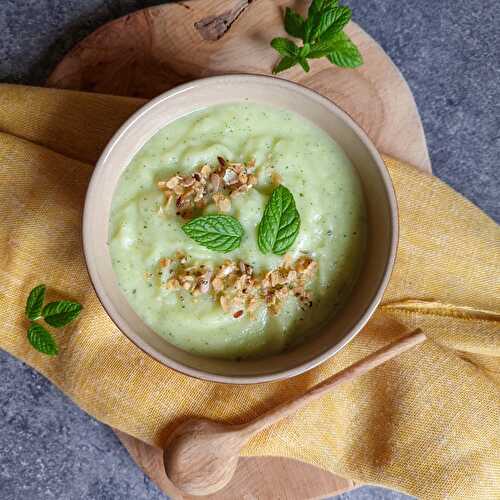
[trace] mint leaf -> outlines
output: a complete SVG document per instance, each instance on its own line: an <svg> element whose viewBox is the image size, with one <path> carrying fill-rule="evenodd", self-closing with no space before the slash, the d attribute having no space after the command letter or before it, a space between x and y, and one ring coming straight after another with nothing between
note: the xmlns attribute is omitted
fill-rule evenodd
<svg viewBox="0 0 500 500"><path fill-rule="evenodd" d="M323 19L328 11L332 12L337 10L338 0L313 0L308 11L308 17L304 24L304 36L303 38L304 42L312 42L318 37L318 31L324 22ZM321 31L322 32L327 28L323 27Z"/></svg>
<svg viewBox="0 0 500 500"><path fill-rule="evenodd" d="M300 216L296 208L294 199L292 194L286 187L279 185L272 193L270 198L265 208L263 216L258 228L258 244L260 249L264 254L272 252L278 255L283 255L293 244L299 232L300 224Z"/></svg>
<svg viewBox="0 0 500 500"><path fill-rule="evenodd" d="M313 40L327 41L337 33L343 30L343 29L350 20L352 15L351 8L344 6L337 7L328 10L323 13L317 25L313 31L312 36Z"/></svg>
<svg viewBox="0 0 500 500"><path fill-rule="evenodd" d="M338 0L313 0L309 8L308 12L308 16L309 16L316 14L320 14L324 9L336 7L338 4Z"/></svg>
<svg viewBox="0 0 500 500"><path fill-rule="evenodd" d="M201 245L211 250L223 252L224 253L229 252L239 247L244 233L243 228L238 220L231 216L218 214L209 215L198 217L183 225L182 229L188 236Z"/></svg>
<svg viewBox="0 0 500 500"><path fill-rule="evenodd" d="M326 57L334 64L340 67L349 68L355 68L363 64L363 58L356 46L345 33L341 32L338 40L333 43L331 52Z"/></svg>
<svg viewBox="0 0 500 500"><path fill-rule="evenodd" d="M75 302L64 300L53 302L46 304L42 312L43 319L51 326L56 327L62 327L74 320L79 314L82 308L80 304Z"/></svg>
<svg viewBox="0 0 500 500"><path fill-rule="evenodd" d="M292 41L281 37L277 37L279 38L274 38L271 42L271 46L281 54L281 55L286 56L293 57L297 55L299 51L299 49Z"/></svg>
<svg viewBox="0 0 500 500"><path fill-rule="evenodd" d="M30 343L36 350L40 352L51 356L55 355L59 353L58 347L51 334L42 326L37 323L32 322L27 332L27 336Z"/></svg>
<svg viewBox="0 0 500 500"><path fill-rule="evenodd" d="M303 38L304 34L304 24L305 22L302 16L293 10L287 7L285 11L284 22L286 32L290 35L297 38Z"/></svg>
<svg viewBox="0 0 500 500"><path fill-rule="evenodd" d="M27 299L25 310L25 314L27 318L31 320L35 320L41 317L41 313L44 300L45 296L46 286L43 284L41 284L32 289Z"/></svg>
<svg viewBox="0 0 500 500"><path fill-rule="evenodd" d="M298 64L298 60L296 58L285 56L279 62L273 69L273 74L277 74L278 73L286 70Z"/></svg>

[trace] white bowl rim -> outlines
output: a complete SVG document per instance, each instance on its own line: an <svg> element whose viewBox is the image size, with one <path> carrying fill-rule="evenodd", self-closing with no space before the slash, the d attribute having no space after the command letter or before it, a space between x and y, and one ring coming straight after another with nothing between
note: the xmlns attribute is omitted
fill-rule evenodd
<svg viewBox="0 0 500 500"><path fill-rule="evenodd" d="M283 380L302 374L320 365L342 349L361 331L375 312L380 303L391 276L396 257L399 238L399 222L397 200L392 181L387 168L378 151L366 133L352 117L330 99L303 85L276 76L237 73L207 77L193 80L175 87L161 94L148 102L129 117L121 127L114 133L101 154L93 171L86 193L82 221L83 254L90 280L98 299L109 317L121 332L134 344L144 352L165 366L185 375L206 381L239 385L253 384ZM369 152L377 166L384 185L390 210L391 239L389 249L389 253L381 279L377 287L377 291L370 302L351 329L348 334L316 357L285 370L267 374L236 376L216 374L195 368L173 359L159 352L148 344L138 335L126 332L128 323L118 315L114 316L101 291L101 285L94 262L90 258L91 224L89 224L89 196L95 188L98 175L106 166L107 159L124 133L146 114L163 101L175 95L202 85L223 83L230 80L234 83L250 80L291 89L322 104L338 116L355 132Z"/></svg>

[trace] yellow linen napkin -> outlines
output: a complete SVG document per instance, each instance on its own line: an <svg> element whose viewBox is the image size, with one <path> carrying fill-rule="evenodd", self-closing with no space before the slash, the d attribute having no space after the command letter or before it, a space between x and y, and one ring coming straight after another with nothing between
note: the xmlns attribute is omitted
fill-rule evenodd
<svg viewBox="0 0 500 500"><path fill-rule="evenodd" d="M366 328L343 351L321 366L289 381L242 387L215 384L192 379L165 368L135 347L109 320L93 292L83 262L80 237L82 206L93 163L114 131L144 101L76 92L0 85L0 347L42 372L85 410L103 422L160 447L175 421L186 416L202 416L232 422L243 422L289 398L401 335L408 327L421 326L431 340L318 401L254 438L243 451L247 455L278 455L300 459L361 482L385 485L424 498L499 498L500 490L500 274L500 231L496 224L476 207L435 178L393 159L385 158L397 191L401 223L401 236L396 266L380 310ZM49 285L49 299L69 297L85 305L79 320L56 334L61 351L54 359L35 352L26 339L25 300L31 288L42 281Z"/></svg>

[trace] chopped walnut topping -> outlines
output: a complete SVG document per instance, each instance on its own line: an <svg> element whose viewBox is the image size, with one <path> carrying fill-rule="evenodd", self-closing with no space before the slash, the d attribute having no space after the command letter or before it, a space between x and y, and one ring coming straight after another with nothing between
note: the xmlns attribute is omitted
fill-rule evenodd
<svg viewBox="0 0 500 500"><path fill-rule="evenodd" d="M217 205L218 209L224 212L230 211L231 207L230 199L246 192L257 184L257 178L254 174L255 166L255 160L244 163L230 162L218 156L219 166L215 169L206 164L191 175L181 176L177 174L167 180L158 181L158 187L164 194L168 204L174 199L178 215L188 218L192 216L192 210L196 208L202 208L212 201Z"/></svg>
<svg viewBox="0 0 500 500"><path fill-rule="evenodd" d="M302 256L293 264L291 257L286 254L280 266L259 276L254 275L253 267L242 261L237 262L226 260L218 268L214 270L204 265L199 266L195 265L187 266L187 257L181 252L177 252L174 259L161 258L159 262L160 267L172 266L170 277L163 286L170 290L185 290L195 297L210 293L219 303L224 312L232 313L235 318L241 317L246 311L252 319L258 306L265 305L270 314L277 316L290 296L294 296L303 304L312 307L311 294L305 289L312 279L317 268L317 263L308 256Z"/></svg>

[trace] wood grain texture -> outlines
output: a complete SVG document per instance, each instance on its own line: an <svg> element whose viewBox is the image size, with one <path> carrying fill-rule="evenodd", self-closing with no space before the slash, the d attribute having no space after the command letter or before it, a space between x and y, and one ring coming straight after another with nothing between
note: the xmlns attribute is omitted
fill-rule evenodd
<svg viewBox="0 0 500 500"><path fill-rule="evenodd" d="M228 73L246 73L269 74L279 58L269 46L270 38L284 35L282 15L285 5L305 11L306 1L279 0L189 0L142 10L104 25L81 42L62 60L48 79L47 86L120 95L150 98L180 83L206 76ZM350 23L347 31L363 53L365 65L355 70L340 69L323 60L313 60L310 73L306 74L298 68L293 68L279 76L307 86L328 97L353 117L364 129L381 152L397 157L429 172L431 167L422 125L411 91L401 74L380 46L355 23ZM229 485L218 494L204 498L222 500L239 498L265 500L303 500L334 495L355 487L354 482L298 461L275 457L244 458L240 460L235 476ZM164 474L161 449L150 446L122 432L114 431L139 466L172 498L188 499L175 490Z"/></svg>
<svg viewBox="0 0 500 500"><path fill-rule="evenodd" d="M58 65L48 80L49 86L150 98L180 83L205 76L227 73L248 73L269 74L278 59L276 52L269 47L271 37L284 35L282 17L284 6L289 5L305 8L305 2L285 0L190 0L146 9L116 20L100 28L75 47ZM337 68L324 59L312 61L311 73L306 74L297 66L279 75L311 88L330 98L352 116L368 134L381 152L397 157L430 172L430 162L422 126L413 97L404 78L380 46L355 23L350 23L346 30L360 48L366 63L355 71Z"/></svg>

